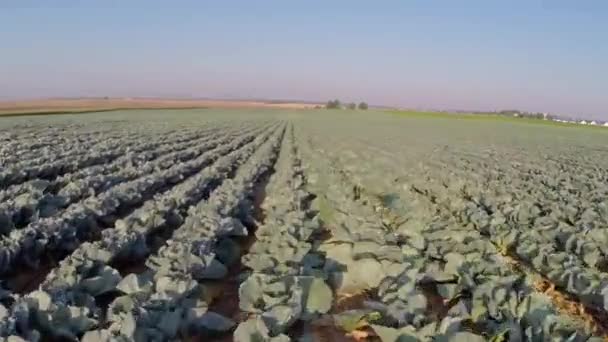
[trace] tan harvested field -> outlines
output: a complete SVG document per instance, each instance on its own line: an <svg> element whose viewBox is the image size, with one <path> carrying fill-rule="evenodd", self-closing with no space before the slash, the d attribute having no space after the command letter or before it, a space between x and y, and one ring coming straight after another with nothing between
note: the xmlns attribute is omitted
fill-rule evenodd
<svg viewBox="0 0 608 342"><path fill-rule="evenodd" d="M210 100L143 98L77 98L73 99L45 99L10 101L0 101L0 115L54 114L63 112L70 113L103 111L125 109L172 109L205 108L271 108L294 109L306 109L313 108L316 104L291 102L275 102L232 100Z"/></svg>

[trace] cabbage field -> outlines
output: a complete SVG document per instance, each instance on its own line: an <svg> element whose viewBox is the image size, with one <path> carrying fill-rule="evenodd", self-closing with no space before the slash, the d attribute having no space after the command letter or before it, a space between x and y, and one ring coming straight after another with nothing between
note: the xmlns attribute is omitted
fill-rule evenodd
<svg viewBox="0 0 608 342"><path fill-rule="evenodd" d="M0 340L5 341L232 341L244 342L325 341L605 341L608 337L608 132L587 128L487 119L467 119L337 111L221 110L158 110L0 119Z"/></svg>

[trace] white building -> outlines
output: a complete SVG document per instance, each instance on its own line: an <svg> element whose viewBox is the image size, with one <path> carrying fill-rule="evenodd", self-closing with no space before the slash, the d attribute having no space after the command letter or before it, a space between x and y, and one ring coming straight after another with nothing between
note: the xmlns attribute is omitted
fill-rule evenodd
<svg viewBox="0 0 608 342"><path fill-rule="evenodd" d="M584 120L580 121L579 123L583 125L587 125L587 122Z"/></svg>

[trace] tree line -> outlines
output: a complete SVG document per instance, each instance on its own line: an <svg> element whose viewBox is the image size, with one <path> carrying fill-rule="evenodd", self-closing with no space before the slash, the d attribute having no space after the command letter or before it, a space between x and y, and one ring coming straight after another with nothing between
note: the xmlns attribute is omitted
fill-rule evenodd
<svg viewBox="0 0 608 342"><path fill-rule="evenodd" d="M533 112L529 112L518 110L503 110L496 112L496 114L504 116L508 116L524 118L552 120L556 119L556 117L552 115L547 113Z"/></svg>
<svg viewBox="0 0 608 342"><path fill-rule="evenodd" d="M353 102L347 104L343 104L337 99L333 100L329 100L325 106L326 109L344 109L357 110L355 109L363 110L367 110L369 105L365 102L361 102L357 104Z"/></svg>

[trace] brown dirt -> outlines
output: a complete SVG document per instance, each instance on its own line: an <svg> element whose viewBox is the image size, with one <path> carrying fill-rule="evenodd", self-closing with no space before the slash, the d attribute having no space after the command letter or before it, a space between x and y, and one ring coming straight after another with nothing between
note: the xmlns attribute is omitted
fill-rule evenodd
<svg viewBox="0 0 608 342"><path fill-rule="evenodd" d="M337 326L330 315L327 315L311 322L309 328L315 342L374 342L378 340L374 332L368 326L351 332L347 332ZM335 300L330 312L330 314L334 314L352 310L364 308L364 302L373 298L374 294L372 291L363 291L358 293L347 293L335 294ZM314 235L313 240L318 241L325 241L330 240L333 236L331 222L322 222L322 228ZM303 326L296 325L290 329L289 335L299 337L303 333Z"/></svg>
<svg viewBox="0 0 608 342"><path fill-rule="evenodd" d="M118 271L123 277L128 275L132 273L139 274L146 272L148 268L145 264L147 258L140 258L136 259L132 259L118 260L111 263L110 266Z"/></svg>
<svg viewBox="0 0 608 342"><path fill-rule="evenodd" d="M556 285L546 279L540 279L534 282L534 286L535 290L548 296L561 313L577 319L583 323L588 329L596 334L603 336L604 340L608 342L608 314L603 311L585 306L574 297L556 289Z"/></svg>
<svg viewBox="0 0 608 342"><path fill-rule="evenodd" d="M350 332L346 332L335 324L331 316L326 316L311 322L309 329L314 341L325 342L379 342L380 340L372 329L368 326Z"/></svg>
<svg viewBox="0 0 608 342"><path fill-rule="evenodd" d="M375 333L368 327L363 327L348 333L336 325L331 316L325 316L311 323L310 328L314 341L343 342L360 342L377 341ZM349 294L338 294L334 304L330 313L334 314L352 310L360 309L364 308L364 302L373 298L374 294L370 291L362 291L364 292Z"/></svg>
<svg viewBox="0 0 608 342"><path fill-rule="evenodd" d="M40 264L34 268L24 265L14 268L15 272L7 275L2 278L6 281L7 288L18 294L25 294L36 290L45 279L47 275L52 269L58 265L58 262L50 255L40 259Z"/></svg>
<svg viewBox="0 0 608 342"><path fill-rule="evenodd" d="M70 254L63 251L59 252L55 251L48 251L37 257L38 263L35 265L30 265L22 263L18 263L13 266L10 272L0 275L0 281L3 281L8 289L18 294L25 294L37 290L44 281L50 272L55 268L59 266L60 262Z"/></svg>
<svg viewBox="0 0 608 342"><path fill-rule="evenodd" d="M241 311L239 305L239 275L247 269L240 261L229 267L228 274L225 278L215 281L206 281L203 283L207 291L208 297L204 300L210 303L209 310L225 317L231 318L237 325L242 322L246 321L249 317L248 313ZM259 225L263 224L266 214L263 208L263 204L266 198L266 190L270 177L274 170L271 170L261 177L254 189L252 198L253 210L252 215L256 223L248 223L244 222L248 232L248 236L235 238L234 239L239 245L241 256L245 255L256 241L255 231ZM198 341L228 342L233 341L233 330L228 333L213 337L197 335L184 337L184 340L193 342Z"/></svg>
<svg viewBox="0 0 608 342"><path fill-rule="evenodd" d="M608 342L608 313L602 310L585 305L576 297L559 288L552 282L532 269L528 264L518 258L513 251L508 250L501 254L506 263L510 265L512 269L517 272L526 272L535 275L537 279L533 284L534 290L549 297L560 313L568 316L584 325L589 330L598 335L602 336L603 339Z"/></svg>
<svg viewBox="0 0 608 342"><path fill-rule="evenodd" d="M244 270L243 265L239 262L230 267L227 276L221 280L209 281L204 281L203 284L205 288L205 301L210 303L208 310L229 318L238 323L245 321L248 317L247 313L241 312L239 305L239 281L238 277ZM212 336L195 335L183 336L183 340L191 342L200 341L227 342L233 341L232 330L231 332L218 336ZM253 242L254 236L250 235L249 237L244 237L237 240L241 250L241 255L245 254Z"/></svg>
<svg viewBox="0 0 608 342"><path fill-rule="evenodd" d="M338 295L335 303L332 309L332 313L338 313L350 310L360 309L364 308L364 301L372 299L372 293L368 291L352 294L342 294Z"/></svg>
<svg viewBox="0 0 608 342"><path fill-rule="evenodd" d="M355 336L345 334L345 332L334 325L333 322L328 322L316 321L311 324L311 332L314 341L323 342L352 342L365 341L365 340L354 337Z"/></svg>
<svg viewBox="0 0 608 342"><path fill-rule="evenodd" d="M425 284L419 284L418 287L420 289L427 299L427 314L437 321L440 321L447 316L447 314L451 308L455 306L459 301L461 297L460 295L456 295L455 298L449 299L451 300L446 300L440 295L437 287L437 283L430 282Z"/></svg>

